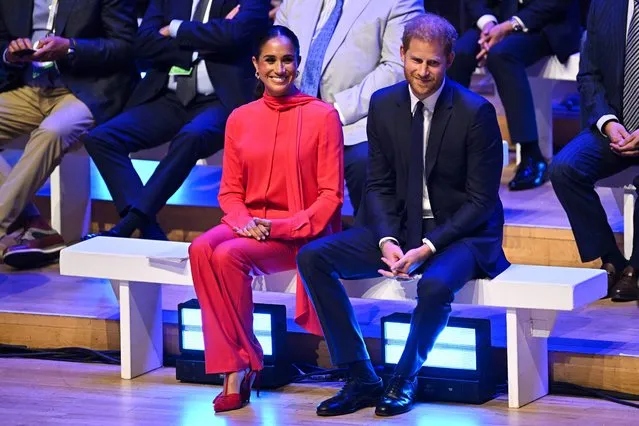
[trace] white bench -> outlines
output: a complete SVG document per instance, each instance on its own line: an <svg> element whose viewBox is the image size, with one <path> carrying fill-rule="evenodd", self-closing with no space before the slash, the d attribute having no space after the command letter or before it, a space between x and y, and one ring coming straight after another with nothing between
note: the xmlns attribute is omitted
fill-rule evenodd
<svg viewBox="0 0 639 426"><path fill-rule="evenodd" d="M608 292L605 271L591 269L514 265L494 280L478 280L470 282L457 294L455 302L474 305L506 308L509 407L517 408L548 394L548 354L547 341L558 311L571 311L601 298ZM188 243L98 237L64 249L60 257L60 274L65 275L109 279L119 294L120 306L121 360L121 378L130 379L162 366L163 352L161 287L157 284L193 285L188 260ZM364 283L353 281L345 281L348 297L388 300L415 300L415 283L401 283L393 280L377 279ZM254 291L295 292L294 271L256 278L253 283Z"/></svg>

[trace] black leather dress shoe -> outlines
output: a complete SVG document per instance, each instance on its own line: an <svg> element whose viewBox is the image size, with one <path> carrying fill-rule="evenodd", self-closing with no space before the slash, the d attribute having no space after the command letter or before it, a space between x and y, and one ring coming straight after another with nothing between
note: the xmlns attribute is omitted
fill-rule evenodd
<svg viewBox="0 0 639 426"><path fill-rule="evenodd" d="M112 230L107 230L109 231L101 231L97 233L91 233L86 235L81 238L81 241L86 241L92 239L96 237L124 237L124 236Z"/></svg>
<svg viewBox="0 0 639 426"><path fill-rule="evenodd" d="M620 277L611 290L611 300L614 302L621 302L634 301L639 299L638 280L637 273L638 271L631 266L627 266L622 272Z"/></svg>
<svg viewBox="0 0 639 426"><path fill-rule="evenodd" d="M601 267L602 270L606 271L607 275L608 290L607 295L603 297L603 299L612 297L612 290L619 278L619 275L614 265L610 263L604 263Z"/></svg>
<svg viewBox="0 0 639 426"><path fill-rule="evenodd" d="M410 411L413 407L416 395L417 382L417 378L407 378L399 376L393 376L390 380L388 385L380 401L376 407L375 414L379 416L392 416L404 413Z"/></svg>
<svg viewBox="0 0 639 426"><path fill-rule="evenodd" d="M317 408L316 413L320 416L334 416L352 413L362 408L375 406L378 402L380 397L384 391L382 380L379 378L377 382L369 383L364 383L351 378L335 396L320 403Z"/></svg>
<svg viewBox="0 0 639 426"><path fill-rule="evenodd" d="M549 179L548 174L548 164L544 161L535 161L530 158L522 158L521 162L518 166L514 178L509 182L508 186L511 191L525 190L535 188L541 186Z"/></svg>

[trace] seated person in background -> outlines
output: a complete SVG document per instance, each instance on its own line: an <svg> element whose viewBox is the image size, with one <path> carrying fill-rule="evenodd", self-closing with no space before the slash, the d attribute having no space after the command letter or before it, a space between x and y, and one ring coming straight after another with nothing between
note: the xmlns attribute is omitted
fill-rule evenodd
<svg viewBox="0 0 639 426"><path fill-rule="evenodd" d="M403 24L423 10L423 0L377 0L373 1L343 0L283 0L274 23L288 27L300 36L302 61L297 82L301 91L330 103L338 110L343 127L345 144L344 151L345 177L350 200L355 215L359 207L365 184L368 147L366 133L366 120L371 94L377 90L403 80L401 60L399 56L399 48Z"/></svg>
<svg viewBox="0 0 639 426"><path fill-rule="evenodd" d="M354 228L311 242L301 249L297 259L299 271L320 319L333 365L347 368L350 377L340 393L317 406L317 414L321 416L343 415L370 406L376 406L376 415L390 416L409 411L415 401L416 376L439 334L447 323L455 293L471 279L496 276L509 266L502 249L504 215L498 192L501 174L502 142L494 107L486 100L447 78L446 73L454 58L453 49L457 34L451 23L436 15L424 14L407 22L402 41L401 53L407 83L402 82L376 92L372 97L368 117L369 163L365 197ZM401 280L421 273L417 286L417 305L413 312L407 344L385 391L373 368L352 307L339 279L373 278L380 275Z"/></svg>
<svg viewBox="0 0 639 426"><path fill-rule="evenodd" d="M548 165L540 150L533 97L526 72L527 67L547 56L556 55L561 62L565 62L570 55L578 51L581 33L578 0L501 0L497 1L483 0L464 0L469 19L476 27L465 32L457 42L455 62L448 73L449 77L467 87L477 66L486 66L493 78L505 111L509 131L512 141L521 146L521 161L509 186L509 190L525 190L538 187L548 180Z"/></svg>
<svg viewBox="0 0 639 426"><path fill-rule="evenodd" d="M146 74L131 96L125 112L93 130L85 140L85 145L106 183L121 219L112 229L87 236L129 237L136 229L140 231L142 238L163 240L167 238L155 219L158 212L184 181L198 160L209 156L223 148L223 136L226 119L233 109L251 100L254 82L250 65L250 47L257 35L268 27L268 4L266 0L243 0L239 8L237 0L195 0L191 2L180 0L153 0L146 11L135 42L135 51L142 69ZM167 155L163 158L146 184L142 183L129 157L129 153L161 145L170 142Z"/></svg>
<svg viewBox="0 0 639 426"><path fill-rule="evenodd" d="M582 110L588 126L555 156L550 169L550 176L553 187L568 216L582 261L586 262L602 258L602 268L608 272L609 296L616 302L638 300L637 275L639 268L639 207L635 204L633 222L634 230L632 254L628 262L619 249L602 204L594 187L598 180L611 176L639 163L639 9L635 0L612 2L608 0L593 0L589 11L586 41L580 57L580 70L577 78ZM635 177L633 184L639 189L639 178Z"/></svg>
<svg viewBox="0 0 639 426"><path fill-rule="evenodd" d="M135 70L132 47L137 26L134 10L135 0L94 1L82 6L70 0L44 0L22 1L0 1L0 136L0 146L21 135L30 135L21 158L12 170L5 164L0 171L0 257L4 254L4 263L21 268L42 265L56 260L65 243L62 238L40 215L32 200L36 192L46 181L66 152L80 143L81 139L95 123L101 123L120 112L135 81L139 78Z"/></svg>
<svg viewBox="0 0 639 426"><path fill-rule="evenodd" d="M214 400L214 409L218 412L240 408L249 401L251 385L257 371L263 369L263 352L253 332L252 276L294 269L296 252L308 240L338 231L340 227L340 213L343 200L343 136L338 114L331 106L301 92L294 86L299 60L299 41L287 27L273 26L261 40L253 60L257 77L265 87L263 98L237 109L229 117L226 129L223 168L219 199L220 205L225 214L220 224L194 240L189 249L191 267L196 293L201 305L205 348L206 374L225 373L224 391ZM311 332L321 334L319 323L300 282L297 291L296 321Z"/></svg>

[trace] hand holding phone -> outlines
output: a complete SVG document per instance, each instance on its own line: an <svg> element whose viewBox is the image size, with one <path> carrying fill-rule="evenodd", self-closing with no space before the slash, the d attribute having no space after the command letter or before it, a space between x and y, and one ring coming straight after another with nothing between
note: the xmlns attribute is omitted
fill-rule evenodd
<svg viewBox="0 0 639 426"><path fill-rule="evenodd" d="M10 42L5 54L5 60L11 63L20 63L29 62L32 60L31 57L35 52L32 44L30 38L20 38Z"/></svg>

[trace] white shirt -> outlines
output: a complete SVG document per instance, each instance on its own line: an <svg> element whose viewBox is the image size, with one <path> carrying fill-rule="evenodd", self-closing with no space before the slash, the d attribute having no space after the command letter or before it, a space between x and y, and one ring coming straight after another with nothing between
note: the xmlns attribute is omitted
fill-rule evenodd
<svg viewBox="0 0 639 426"><path fill-rule="evenodd" d="M607 137L607 135L603 131L603 125L610 120L619 121L618 117L613 114L606 114L599 119L596 123L597 127L602 134ZM634 0L629 0L628 5L627 19L626 26L626 38L627 38L630 27L631 22L634 11Z"/></svg>
<svg viewBox="0 0 639 426"><path fill-rule="evenodd" d="M426 155L432 119L435 106L445 84L445 79L437 91L422 101L424 105L423 110L424 119L423 130L423 135L424 153L423 157L424 165ZM423 198L422 202L424 219L430 219L434 218L429 197L425 173L423 174ZM409 92L411 104L411 115L415 114L418 102L421 102L414 94L409 85ZM379 243L380 249L385 241L392 241L398 244L397 238L388 236L380 239ZM435 253L436 249L430 240L424 238L422 242L430 247L431 251Z"/></svg>
<svg viewBox="0 0 639 426"><path fill-rule="evenodd" d="M312 39L313 42L317 36L326 23L336 4L336 0L323 0L323 4L320 13L315 29ZM343 9L345 8L349 0L344 0L343 5ZM343 11L342 9L342 15Z"/></svg>
<svg viewBox="0 0 639 426"><path fill-rule="evenodd" d="M205 96L214 93L214 88L207 70L204 61L200 61L196 64L194 72L197 76L196 89L197 87L197 93ZM176 38L179 28L183 21L179 20L172 20L169 26L169 30L171 38ZM167 87L171 90L175 91L177 87L177 81L175 76L170 76ZM211 0L199 0L202 1L208 1L204 22L208 22L211 8ZM191 15L192 20L199 1L193 0ZM193 52L192 58L192 62L196 61L198 57L198 52Z"/></svg>

